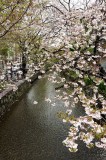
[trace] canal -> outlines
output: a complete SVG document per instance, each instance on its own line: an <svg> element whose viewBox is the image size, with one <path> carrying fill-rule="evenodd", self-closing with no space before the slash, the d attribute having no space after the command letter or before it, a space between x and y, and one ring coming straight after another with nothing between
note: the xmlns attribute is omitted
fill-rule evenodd
<svg viewBox="0 0 106 160"><path fill-rule="evenodd" d="M7 118L0 123L0 160L87 160L106 160L106 152L103 150L95 148L91 150L87 149L84 144L80 142L79 145L79 151L76 153L70 153L66 147L62 144L62 142L66 137L68 133L68 130L69 126L63 123L61 119L60 120L57 114L58 112L65 111L65 109L62 102L58 100L54 99L55 93L54 85L50 83L47 79L48 78L43 78L43 79L36 81L36 82L29 91L29 92L24 95L21 101L14 105L12 111L8 114ZM56 102L56 106L53 106L45 101L45 97L52 99L55 104ZM78 115L79 110L74 110L74 113ZM33 104L34 100L38 102L38 104Z"/></svg>

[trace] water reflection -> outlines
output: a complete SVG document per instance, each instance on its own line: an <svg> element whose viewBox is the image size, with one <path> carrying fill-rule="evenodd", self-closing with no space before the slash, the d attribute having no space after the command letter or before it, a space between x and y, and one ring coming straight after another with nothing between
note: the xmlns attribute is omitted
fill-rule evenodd
<svg viewBox="0 0 106 160"><path fill-rule="evenodd" d="M80 147L79 146L79 151L76 153L70 153L64 145L63 147L62 141L64 140L68 133L68 125L64 125L57 115L57 112L64 111L65 111L65 109L62 102L57 100L54 100L55 93L53 84L49 83L46 77L44 79L37 81L30 90L18 104L14 106L14 109L7 118L7 119L2 122L0 128L0 160L87 160L85 159L92 160L105 160L106 158L106 153L102 150L97 149L89 150L87 149L83 143L79 143ZM44 101L45 97L48 97L52 99L56 104L56 106L52 106L48 103ZM78 108L74 110L74 114L78 115L79 112ZM38 103L37 105L32 104L35 100L39 102Z"/></svg>

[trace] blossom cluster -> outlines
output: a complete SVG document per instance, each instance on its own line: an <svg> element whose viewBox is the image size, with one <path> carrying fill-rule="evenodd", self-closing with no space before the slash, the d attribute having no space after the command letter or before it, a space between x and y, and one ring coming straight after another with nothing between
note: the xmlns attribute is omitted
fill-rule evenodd
<svg viewBox="0 0 106 160"><path fill-rule="evenodd" d="M69 149L70 152L76 152L78 149L78 139L82 140L86 145L89 148L96 146L97 147L106 149L106 124L105 126L106 120L106 82L105 75L101 73L100 62L102 57L105 57L106 49L105 45L102 45L102 36L105 35L106 29L105 30L104 9L105 11L104 5L94 5L85 11L75 10L70 15L69 21L70 25L69 29L70 37L70 41L65 39L66 46L66 50L62 53L52 54L49 55L49 61L53 56L58 60L52 65L51 69L55 71L61 78L58 80L56 76L50 76L49 78L52 82L57 84L63 87L65 91L63 93L56 96L57 99L64 101L64 105L66 108L66 113L63 117L63 122L69 122L70 126L69 132L67 138L63 142ZM73 114L73 107L77 107L75 106L79 106L83 108L85 112L84 116L75 117ZM57 93L60 93L60 90L56 90ZM105 38L103 43L105 44Z"/></svg>

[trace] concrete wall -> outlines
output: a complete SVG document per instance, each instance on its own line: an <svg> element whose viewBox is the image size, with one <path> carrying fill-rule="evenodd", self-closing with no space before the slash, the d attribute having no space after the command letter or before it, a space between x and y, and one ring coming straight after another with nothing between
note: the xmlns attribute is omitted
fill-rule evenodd
<svg viewBox="0 0 106 160"><path fill-rule="evenodd" d="M41 73L37 73L31 77L30 78L30 82L29 82L26 80L22 80L16 83L15 85L17 86L17 90L13 90L13 87L8 87L10 88L5 90L1 93L0 94L0 117L4 116L6 112L10 110L12 105L13 104L18 100L19 100L24 93L31 87L31 83L35 81L38 77L38 75Z"/></svg>

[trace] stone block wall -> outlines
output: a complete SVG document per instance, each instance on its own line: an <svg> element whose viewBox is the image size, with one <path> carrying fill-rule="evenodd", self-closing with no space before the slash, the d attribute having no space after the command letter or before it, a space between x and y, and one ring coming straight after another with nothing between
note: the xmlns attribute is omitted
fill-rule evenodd
<svg viewBox="0 0 106 160"><path fill-rule="evenodd" d="M18 82L15 84L17 87L16 91L15 89L14 91L13 87L8 87L10 88L5 90L1 93L0 94L0 118L4 116L6 112L8 112L13 104L18 100L19 100L22 95L30 88L32 82L34 82L38 77L40 73L38 71L37 73L33 75L30 77L30 81L29 82L26 80L22 80Z"/></svg>

